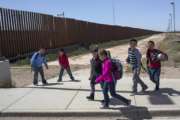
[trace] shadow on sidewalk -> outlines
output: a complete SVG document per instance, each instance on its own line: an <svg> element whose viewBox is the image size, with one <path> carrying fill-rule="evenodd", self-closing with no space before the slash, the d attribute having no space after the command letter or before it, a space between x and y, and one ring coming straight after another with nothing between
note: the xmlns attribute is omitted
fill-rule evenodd
<svg viewBox="0 0 180 120"><path fill-rule="evenodd" d="M77 90L80 91L89 92L92 90L88 89L84 89L79 87L80 88L66 88L52 87L47 87L52 85L43 85L42 87L38 86L24 87L27 88L31 88L44 89L57 90L62 90L73 91ZM115 91L118 93L132 93L132 91L127 91L129 90L125 91ZM102 92L102 90L96 90L96 92ZM63 85L62 83L61 85Z"/></svg>
<svg viewBox="0 0 180 120"><path fill-rule="evenodd" d="M143 93L139 93L135 95L149 95L148 100L149 98L150 103L154 105L170 105L175 104L171 99L170 97L173 96L180 96L180 91L174 90L176 89L168 88L162 88L158 91L148 91Z"/></svg>
<svg viewBox="0 0 180 120"><path fill-rule="evenodd" d="M62 81L59 83L68 82L81 82L81 80L72 80L74 81L70 80L65 80L67 81Z"/></svg>
<svg viewBox="0 0 180 120"><path fill-rule="evenodd" d="M148 108L144 107L129 106L129 107L114 108L110 108L110 109L115 110L119 110L122 115L123 116L127 118L129 119L127 120L141 120L148 119L152 119L152 117L149 111L148 112Z"/></svg>
<svg viewBox="0 0 180 120"><path fill-rule="evenodd" d="M64 84L62 83L50 83L43 85L44 84L32 85L29 87L20 87L23 88L43 88L49 86L62 85Z"/></svg>
<svg viewBox="0 0 180 120"><path fill-rule="evenodd" d="M121 105L125 105L123 102L117 99L112 97L111 99L110 97L110 103L109 104L114 106Z"/></svg>
<svg viewBox="0 0 180 120"><path fill-rule="evenodd" d="M49 83L46 85L37 85L40 86L50 86L59 85L63 85L63 83Z"/></svg>
<svg viewBox="0 0 180 120"><path fill-rule="evenodd" d="M119 110L120 113L118 113L123 115L121 116L128 118L128 120L141 120L148 119L152 119L152 117L147 107L139 107L131 105L132 106L125 107L121 107L113 108L115 107L114 106L118 106L118 105L122 106L126 105L124 103L115 98L111 98L110 101L110 103L109 104L113 106L113 107L109 107L108 109L113 110ZM94 102L100 102L103 100L94 100Z"/></svg>
<svg viewBox="0 0 180 120"><path fill-rule="evenodd" d="M180 96L180 91L174 90L176 89L168 88L164 88L160 89L160 91L161 93L165 93L169 95L170 96Z"/></svg>

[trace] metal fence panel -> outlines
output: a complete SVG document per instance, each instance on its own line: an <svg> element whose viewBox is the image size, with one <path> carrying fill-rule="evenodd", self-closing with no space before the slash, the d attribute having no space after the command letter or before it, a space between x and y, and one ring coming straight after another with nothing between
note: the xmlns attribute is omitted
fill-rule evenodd
<svg viewBox="0 0 180 120"><path fill-rule="evenodd" d="M75 44L82 44L86 45L87 44L100 42L112 40L117 40L149 34L159 33L153 31L141 29L126 27L117 26L100 24L84 21L67 18L51 16L51 15L40 14L31 12L23 11L12 10L10 9L0 8L0 56L4 56L8 58L15 57L38 50L41 46L49 49L53 49L62 47Z"/></svg>

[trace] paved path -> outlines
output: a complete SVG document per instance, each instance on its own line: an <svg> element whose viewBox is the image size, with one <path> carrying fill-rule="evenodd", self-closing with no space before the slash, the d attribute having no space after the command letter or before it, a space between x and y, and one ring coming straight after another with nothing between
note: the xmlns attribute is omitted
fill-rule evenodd
<svg viewBox="0 0 180 120"><path fill-rule="evenodd" d="M96 101L88 101L86 98L87 95L89 95L89 81L87 80L89 73L89 69L79 70L74 73L78 82L71 82L67 76L65 76L64 81L60 83L56 83L57 78L51 79L48 86L40 86L42 85L36 87L32 85L28 86L25 88L0 89L0 111L2 115L17 115L23 113L31 113L32 115L36 113L41 114L48 113L52 113L52 115L79 115L78 113L85 116L88 114L91 115L115 115L120 114L125 115L131 111L137 110L138 114L145 114L148 116L150 115L148 114L159 115L173 114L180 115L180 94L179 79L167 79L161 78L161 91L157 92L153 92L154 86L149 80L148 78L143 78L146 83L148 84L149 88L146 93L140 93L136 95L132 95L131 91L131 87L132 83L130 76L125 75L123 79L119 81L117 87L118 93L132 100L132 106L126 107L122 103L115 99L111 99L110 109L106 110L100 109L101 105L100 100L104 99L103 98L102 93L99 85L97 85L98 92L97 92L95 97Z"/></svg>
<svg viewBox="0 0 180 120"><path fill-rule="evenodd" d="M112 117L8 117L0 118L0 120L130 120L130 119L129 118L121 117L116 117L110 116ZM156 120L179 120L180 118L180 117L154 117L151 119ZM141 120L141 119L137 119L139 118L135 119L134 118L132 119L131 120ZM142 119L144 120L149 120L147 119Z"/></svg>

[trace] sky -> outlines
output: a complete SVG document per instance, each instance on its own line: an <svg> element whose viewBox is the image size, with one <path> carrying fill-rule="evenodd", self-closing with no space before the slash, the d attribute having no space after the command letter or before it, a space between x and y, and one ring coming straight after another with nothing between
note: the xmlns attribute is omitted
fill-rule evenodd
<svg viewBox="0 0 180 120"><path fill-rule="evenodd" d="M169 14L170 13L172 13L172 7L170 3L170 2L175 1L176 5L176 29L180 31L180 0L0 0L0 7L20 10L31 11L39 13L43 13L53 15L61 14L64 10L65 16L65 17L83 20L99 23L106 24L114 24L113 19L113 5L114 7L115 19L115 23L116 25L133 27L162 31L166 31L168 26Z"/></svg>

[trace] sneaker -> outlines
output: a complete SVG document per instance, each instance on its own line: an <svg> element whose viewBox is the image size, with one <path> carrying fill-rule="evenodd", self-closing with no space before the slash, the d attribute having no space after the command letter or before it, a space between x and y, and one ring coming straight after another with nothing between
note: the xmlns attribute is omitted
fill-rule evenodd
<svg viewBox="0 0 180 120"><path fill-rule="evenodd" d="M101 102L100 100L101 104L104 104L105 100L101 100Z"/></svg>
<svg viewBox="0 0 180 120"><path fill-rule="evenodd" d="M94 96L90 96L92 95L85 97L89 100L95 101L94 100Z"/></svg>
<svg viewBox="0 0 180 120"><path fill-rule="evenodd" d="M129 101L125 104L128 106L131 105L131 100L127 100Z"/></svg>
<svg viewBox="0 0 180 120"><path fill-rule="evenodd" d="M43 82L43 85L47 85L48 84L47 80L46 82Z"/></svg>
<svg viewBox="0 0 180 120"><path fill-rule="evenodd" d="M38 86L38 83L33 83L34 86Z"/></svg>
<svg viewBox="0 0 180 120"><path fill-rule="evenodd" d="M102 105L104 106L100 107L100 109L109 109L109 105Z"/></svg>
<svg viewBox="0 0 180 120"><path fill-rule="evenodd" d="M156 87L154 91L159 91L159 87Z"/></svg>
<svg viewBox="0 0 180 120"><path fill-rule="evenodd" d="M135 94L137 93L137 90L133 90L132 93Z"/></svg>
<svg viewBox="0 0 180 120"><path fill-rule="evenodd" d="M61 82L63 80L59 79L58 78L57 82Z"/></svg>
<svg viewBox="0 0 180 120"><path fill-rule="evenodd" d="M146 85L143 89L142 87L142 92L145 92L148 88Z"/></svg>

